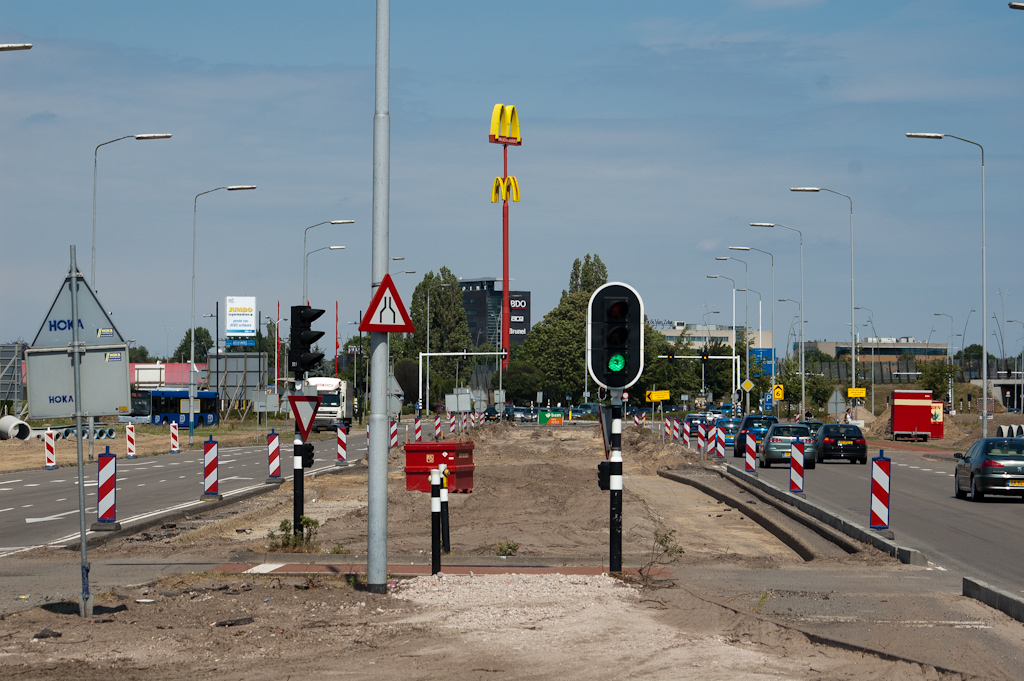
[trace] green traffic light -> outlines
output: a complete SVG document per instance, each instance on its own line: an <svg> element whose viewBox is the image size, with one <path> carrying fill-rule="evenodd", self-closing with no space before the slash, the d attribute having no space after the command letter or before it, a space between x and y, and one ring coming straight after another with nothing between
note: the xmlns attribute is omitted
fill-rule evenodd
<svg viewBox="0 0 1024 681"><path fill-rule="evenodd" d="M626 365L626 359L622 353L616 353L611 356L608 361L608 368L610 371L617 372L622 371Z"/></svg>

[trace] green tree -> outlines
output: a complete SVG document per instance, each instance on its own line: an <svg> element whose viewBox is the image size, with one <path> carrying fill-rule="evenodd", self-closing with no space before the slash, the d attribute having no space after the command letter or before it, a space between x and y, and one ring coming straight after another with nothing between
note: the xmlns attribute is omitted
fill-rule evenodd
<svg viewBox="0 0 1024 681"><path fill-rule="evenodd" d="M918 379L918 383L923 389L932 391L933 398L937 400L946 400L948 396L948 387L958 374L958 369L954 366L939 361L919 362L917 366L921 373Z"/></svg>
<svg viewBox="0 0 1024 681"><path fill-rule="evenodd" d="M441 267L438 273L428 272L414 290L409 310L416 331L403 337L398 355L394 355L396 344L393 338L393 355L419 361L419 353L427 351L427 291L430 295L430 316L429 323L431 352L455 352L472 350L472 341L469 332L461 287L457 277L446 267ZM472 363L453 357L432 357L430 363L430 382L431 394L428 404L434 404L443 394L444 378L449 377L456 379L452 385L456 385L459 379L465 380L472 371ZM460 376L455 376L457 369Z"/></svg>
<svg viewBox="0 0 1024 681"><path fill-rule="evenodd" d="M543 390L545 383L545 377L542 371L533 365L518 359L513 359L503 373L502 377L502 386L506 393L506 402L518 405L527 405L536 399L537 392ZM492 387L497 388L499 377L496 372L492 378Z"/></svg>
<svg viewBox="0 0 1024 681"><path fill-rule="evenodd" d="M139 345L141 346L129 347L129 361L133 363L151 363L156 361L156 359L150 355L146 347Z"/></svg>
<svg viewBox="0 0 1024 681"><path fill-rule="evenodd" d="M203 363L207 362L209 349L214 346L214 342L210 333L205 327L196 327L195 356L196 363ZM191 351L191 329L185 331L183 338L176 349L172 357L167 359L171 361L180 361L189 362Z"/></svg>

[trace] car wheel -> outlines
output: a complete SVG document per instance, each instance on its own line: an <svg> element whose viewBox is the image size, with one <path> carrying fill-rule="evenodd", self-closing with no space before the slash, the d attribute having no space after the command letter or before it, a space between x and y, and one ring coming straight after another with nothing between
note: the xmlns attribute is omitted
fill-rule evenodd
<svg viewBox="0 0 1024 681"><path fill-rule="evenodd" d="M815 462L813 458L812 458L805 463L805 470L810 469L814 469L815 467Z"/></svg>
<svg viewBox="0 0 1024 681"><path fill-rule="evenodd" d="M955 498L960 499L966 499L967 493L960 489L958 477L954 476L954 490Z"/></svg>
<svg viewBox="0 0 1024 681"><path fill-rule="evenodd" d="M971 487L972 491L971 500L975 502L981 502L984 498L984 494L978 490L977 481L972 477L971 483Z"/></svg>
<svg viewBox="0 0 1024 681"><path fill-rule="evenodd" d="M761 464L763 468L770 468L771 466L771 462L766 457L762 462L762 464Z"/></svg>
<svg viewBox="0 0 1024 681"><path fill-rule="evenodd" d="M859 463L862 465L866 465L866 460L867 462L866 456L859 458Z"/></svg>

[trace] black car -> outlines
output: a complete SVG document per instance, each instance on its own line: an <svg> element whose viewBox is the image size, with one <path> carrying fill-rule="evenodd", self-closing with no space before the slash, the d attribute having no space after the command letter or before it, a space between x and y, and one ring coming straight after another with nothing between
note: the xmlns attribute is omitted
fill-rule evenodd
<svg viewBox="0 0 1024 681"><path fill-rule="evenodd" d="M815 436L816 460L819 464L826 459L833 458L848 459L855 463L866 464L867 458L867 452L866 439L858 426L846 424L824 424L818 430Z"/></svg>
<svg viewBox="0 0 1024 681"><path fill-rule="evenodd" d="M964 453L955 453L954 457L958 459L954 475L954 487L956 499L965 499L969 490L972 501L981 501L986 494L1024 496L1024 438L985 438L979 440Z"/></svg>
<svg viewBox="0 0 1024 681"><path fill-rule="evenodd" d="M489 405L484 413L484 417L486 421L497 421L501 418L497 409L494 405Z"/></svg>
<svg viewBox="0 0 1024 681"><path fill-rule="evenodd" d="M502 416L502 420L510 421L514 420L514 407L511 405L506 405L503 410Z"/></svg>
<svg viewBox="0 0 1024 681"><path fill-rule="evenodd" d="M748 434L754 436L755 440L755 452L758 450L766 432L773 424L778 423L778 419L772 415L752 414L744 416L738 432L735 437L734 452L734 457L740 457L744 456L746 449L746 438Z"/></svg>

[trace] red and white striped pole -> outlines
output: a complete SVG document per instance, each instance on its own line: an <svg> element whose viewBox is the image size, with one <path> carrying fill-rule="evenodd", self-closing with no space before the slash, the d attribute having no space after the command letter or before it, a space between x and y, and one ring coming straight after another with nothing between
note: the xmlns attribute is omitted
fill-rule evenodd
<svg viewBox="0 0 1024 681"><path fill-rule="evenodd" d="M280 436L273 428L271 433L267 435L269 476L267 480L267 484L278 484L283 482L283 478L281 473L280 456Z"/></svg>
<svg viewBox="0 0 1024 681"><path fill-rule="evenodd" d="M468 430L467 425L468 424L467 413L463 412L462 414L462 418L461 422L462 432L466 432Z"/></svg>
<svg viewBox="0 0 1024 681"><path fill-rule="evenodd" d="M218 443L214 441L211 434L209 440L203 443L204 451L204 492L199 499L202 501L219 501L223 498L219 493L219 484Z"/></svg>
<svg viewBox="0 0 1024 681"><path fill-rule="evenodd" d="M872 457L872 464L870 514L870 528L877 530L884 530L889 528L890 485L891 459L884 456L884 450L879 450L879 457Z"/></svg>
<svg viewBox="0 0 1024 681"><path fill-rule="evenodd" d="M439 414L435 414L434 421L434 432L435 440L439 440L442 439L442 432L441 419Z"/></svg>
<svg viewBox="0 0 1024 681"><path fill-rule="evenodd" d="M366 438L367 454L369 451L369 425L367 422L366 429Z"/></svg>
<svg viewBox="0 0 1024 681"><path fill-rule="evenodd" d="M456 414L450 411L449 416L449 435L453 435L456 431Z"/></svg>
<svg viewBox="0 0 1024 681"><path fill-rule="evenodd" d="M790 466L790 492L795 493L800 493L804 492L804 453L805 445L794 441L791 445Z"/></svg>
<svg viewBox="0 0 1024 681"><path fill-rule="evenodd" d="M720 428L717 430L716 451L716 458L725 458L725 431Z"/></svg>
<svg viewBox="0 0 1024 681"><path fill-rule="evenodd" d="M55 437L53 431L48 427L44 434L45 470L52 470L56 469L55 450Z"/></svg>
<svg viewBox="0 0 1024 681"><path fill-rule="evenodd" d="M673 429L673 439L677 441L680 439L680 423L678 418L674 418L672 423Z"/></svg>
<svg viewBox="0 0 1024 681"><path fill-rule="evenodd" d="M170 430L171 446L170 453L179 453L180 449L179 449L178 426L177 422L172 421L170 424Z"/></svg>
<svg viewBox="0 0 1024 681"><path fill-rule="evenodd" d="M684 419L682 426L682 432L683 446L688 448L690 447L691 433L691 425L690 421L685 421Z"/></svg>
<svg viewBox="0 0 1024 681"><path fill-rule="evenodd" d="M116 457L107 445L104 452L98 455L97 502L97 522L91 526L92 531L111 531L120 529L120 525L116 520Z"/></svg>
<svg viewBox="0 0 1024 681"><path fill-rule="evenodd" d="M716 447L717 435L717 428L713 426L709 429L706 444L706 453L710 454L714 453Z"/></svg>
<svg viewBox="0 0 1024 681"><path fill-rule="evenodd" d="M422 439L421 434L421 419L419 415L415 415L414 426L415 442L421 442Z"/></svg>
<svg viewBox="0 0 1024 681"><path fill-rule="evenodd" d="M640 419L638 414L634 414L633 417L633 423L634 427L639 427L640 425Z"/></svg>
<svg viewBox="0 0 1024 681"><path fill-rule="evenodd" d="M337 454L336 465L347 465L347 429L343 426L337 427Z"/></svg>
<svg viewBox="0 0 1024 681"><path fill-rule="evenodd" d="M756 440L754 435L749 434L746 436L745 449L745 472L756 474L757 467L756 450Z"/></svg>
<svg viewBox="0 0 1024 681"><path fill-rule="evenodd" d="M665 438L671 438L671 427L670 420L666 418L664 421L663 436Z"/></svg>
<svg viewBox="0 0 1024 681"><path fill-rule="evenodd" d="M697 433L697 450L702 453L704 452L705 448L705 440L706 434L705 427L703 423L699 423Z"/></svg>
<svg viewBox="0 0 1024 681"><path fill-rule="evenodd" d="M390 425L390 447L397 447L398 443L398 435L397 422L391 420Z"/></svg>
<svg viewBox="0 0 1024 681"><path fill-rule="evenodd" d="M133 459L137 458L136 449L135 426L132 422L126 425L126 436L127 452L126 459Z"/></svg>

